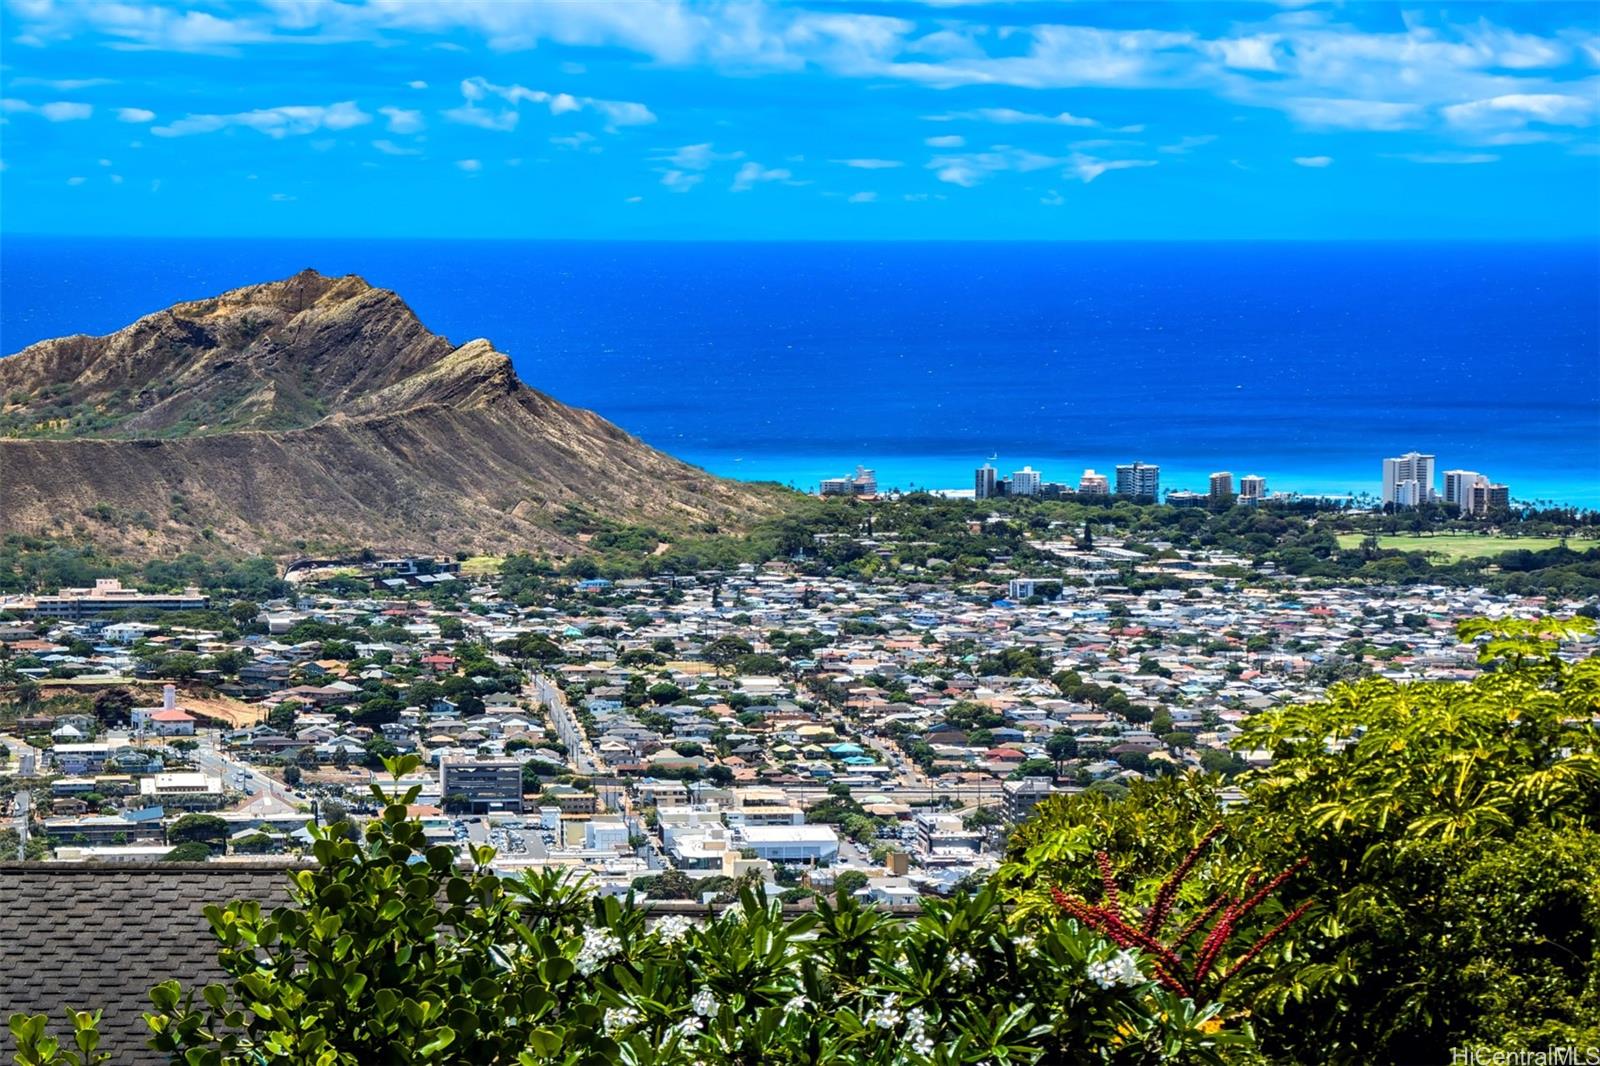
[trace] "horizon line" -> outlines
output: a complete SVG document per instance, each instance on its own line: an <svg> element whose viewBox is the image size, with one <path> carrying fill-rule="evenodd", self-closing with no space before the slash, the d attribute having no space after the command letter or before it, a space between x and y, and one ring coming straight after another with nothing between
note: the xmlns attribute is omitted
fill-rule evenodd
<svg viewBox="0 0 1600 1066"><path fill-rule="evenodd" d="M1561 236L1319 236L1262 237L1233 236L1027 237L943 237L671 236L423 235L387 234L212 234L198 235L178 233L67 233L0 230L0 239L108 241L131 240L232 241L296 241L319 240L378 241L431 241L469 243L753 244L1167 244L1504 244L1590 245L1600 252L1600 234Z"/></svg>

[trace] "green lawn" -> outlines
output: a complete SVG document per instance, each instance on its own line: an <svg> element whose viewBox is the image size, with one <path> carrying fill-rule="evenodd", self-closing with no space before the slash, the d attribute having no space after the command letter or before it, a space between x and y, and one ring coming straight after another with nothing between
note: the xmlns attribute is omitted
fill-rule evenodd
<svg viewBox="0 0 1600 1066"><path fill-rule="evenodd" d="M1562 540L1552 537L1521 537L1464 533L1445 533L1428 535L1383 535L1378 538L1381 549L1427 553L1442 557L1450 561L1491 556L1514 550L1544 550L1559 546ZM1364 538L1365 534L1338 534L1340 548L1357 548ZM1568 544L1576 550L1586 550L1593 542L1569 539Z"/></svg>
<svg viewBox="0 0 1600 1066"><path fill-rule="evenodd" d="M496 574L504 561L504 556L476 555L461 562L461 571L464 576L482 576Z"/></svg>

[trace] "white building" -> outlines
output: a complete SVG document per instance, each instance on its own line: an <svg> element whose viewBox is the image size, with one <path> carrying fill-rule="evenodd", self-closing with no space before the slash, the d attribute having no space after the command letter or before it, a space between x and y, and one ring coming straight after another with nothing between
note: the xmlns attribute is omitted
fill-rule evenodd
<svg viewBox="0 0 1600 1066"><path fill-rule="evenodd" d="M1417 506L1435 499L1434 480L1435 455L1410 452L1402 456L1383 459L1382 503L1403 507Z"/></svg>
<svg viewBox="0 0 1600 1066"><path fill-rule="evenodd" d="M628 848L630 838L628 826L621 819L594 819L585 824L584 832L585 848L589 850L610 851Z"/></svg>
<svg viewBox="0 0 1600 1066"><path fill-rule="evenodd" d="M196 719L176 706L175 686L168 684L163 688L163 703L156 707L134 707L131 711L131 720L136 733L160 736L193 736L195 731Z"/></svg>
<svg viewBox="0 0 1600 1066"><path fill-rule="evenodd" d="M820 865L831 865L838 856L839 840L833 829L824 825L791 825L787 826L744 826L734 831L734 845L739 849L750 849L758 858L773 862L811 862Z"/></svg>
<svg viewBox="0 0 1600 1066"><path fill-rule="evenodd" d="M221 805L223 797L222 781L220 777L204 773L175 772L157 774L140 779L140 797L146 806L157 805L170 808L189 809L213 809Z"/></svg>
<svg viewBox="0 0 1600 1066"><path fill-rule="evenodd" d="M1265 498L1267 494L1266 478L1255 475L1247 475L1240 478L1239 485L1239 496L1242 501L1259 501Z"/></svg>
<svg viewBox="0 0 1600 1066"><path fill-rule="evenodd" d="M874 495L877 491L875 471L858 465L853 475L822 480L819 487L821 495Z"/></svg>
<svg viewBox="0 0 1600 1066"><path fill-rule="evenodd" d="M1134 498L1147 498L1154 500L1159 499L1159 482L1160 468L1156 465L1135 462L1130 464L1120 464L1116 466L1116 495Z"/></svg>
<svg viewBox="0 0 1600 1066"><path fill-rule="evenodd" d="M1025 466L1022 470L1016 471L1011 475L1011 494L1019 496L1034 496L1038 494L1040 485L1041 475L1030 466Z"/></svg>
<svg viewBox="0 0 1600 1066"><path fill-rule="evenodd" d="M1085 470L1080 479L1078 490L1079 494L1086 495L1109 495L1109 479L1104 475L1099 474L1091 468Z"/></svg>

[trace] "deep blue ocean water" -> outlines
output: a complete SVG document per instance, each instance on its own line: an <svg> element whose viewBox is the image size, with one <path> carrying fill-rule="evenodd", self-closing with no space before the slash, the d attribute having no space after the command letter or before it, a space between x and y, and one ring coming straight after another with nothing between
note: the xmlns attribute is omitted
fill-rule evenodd
<svg viewBox="0 0 1600 1066"><path fill-rule="evenodd" d="M1075 482L1082 471L1137 459L1163 466L1162 487L1203 488L1211 470L1266 475L1270 489L1315 492L1376 491L1382 458L1414 449L1438 455L1438 469L1469 468L1510 483L1514 497L1600 506L1600 248L1576 244L1227 243L1223 244L620 243L259 240L87 240L6 236L0 243L0 352L68 332L106 333L151 310L312 266L326 273L354 272L402 294L429 327L458 343L483 335L512 357L524 381L562 400L594 409L652 444L727 476L777 479L807 489L860 463L877 469L881 486L971 487L971 469L993 454L1002 473L1030 464L1048 479Z"/></svg>

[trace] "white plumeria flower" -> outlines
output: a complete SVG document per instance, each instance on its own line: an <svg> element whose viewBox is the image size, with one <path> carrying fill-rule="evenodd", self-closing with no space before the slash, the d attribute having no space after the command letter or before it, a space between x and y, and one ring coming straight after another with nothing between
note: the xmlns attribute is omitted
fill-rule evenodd
<svg viewBox="0 0 1600 1066"><path fill-rule="evenodd" d="M603 929L587 929L584 934L584 940L579 952L573 962L581 975L589 976L599 969L607 961L621 952L621 943L613 932Z"/></svg>
<svg viewBox="0 0 1600 1066"><path fill-rule="evenodd" d="M1090 965L1088 969L1088 977L1102 988L1109 989L1119 985L1132 987L1144 980L1130 951L1121 951L1110 958Z"/></svg>
<svg viewBox="0 0 1600 1066"><path fill-rule="evenodd" d="M660 920L655 927L655 932L660 940L665 943L675 943L684 939L694 927L692 922L688 917L680 915L670 915Z"/></svg>
<svg viewBox="0 0 1600 1066"><path fill-rule="evenodd" d="M638 1024L642 1019L642 1015L635 1009L630 1007L608 1008L603 1016L603 1029L609 1035L614 1035Z"/></svg>
<svg viewBox="0 0 1600 1066"><path fill-rule="evenodd" d="M703 1017L710 1016L717 1011L719 1004L715 994L707 987L701 987L691 1000L691 1006L696 1015Z"/></svg>

